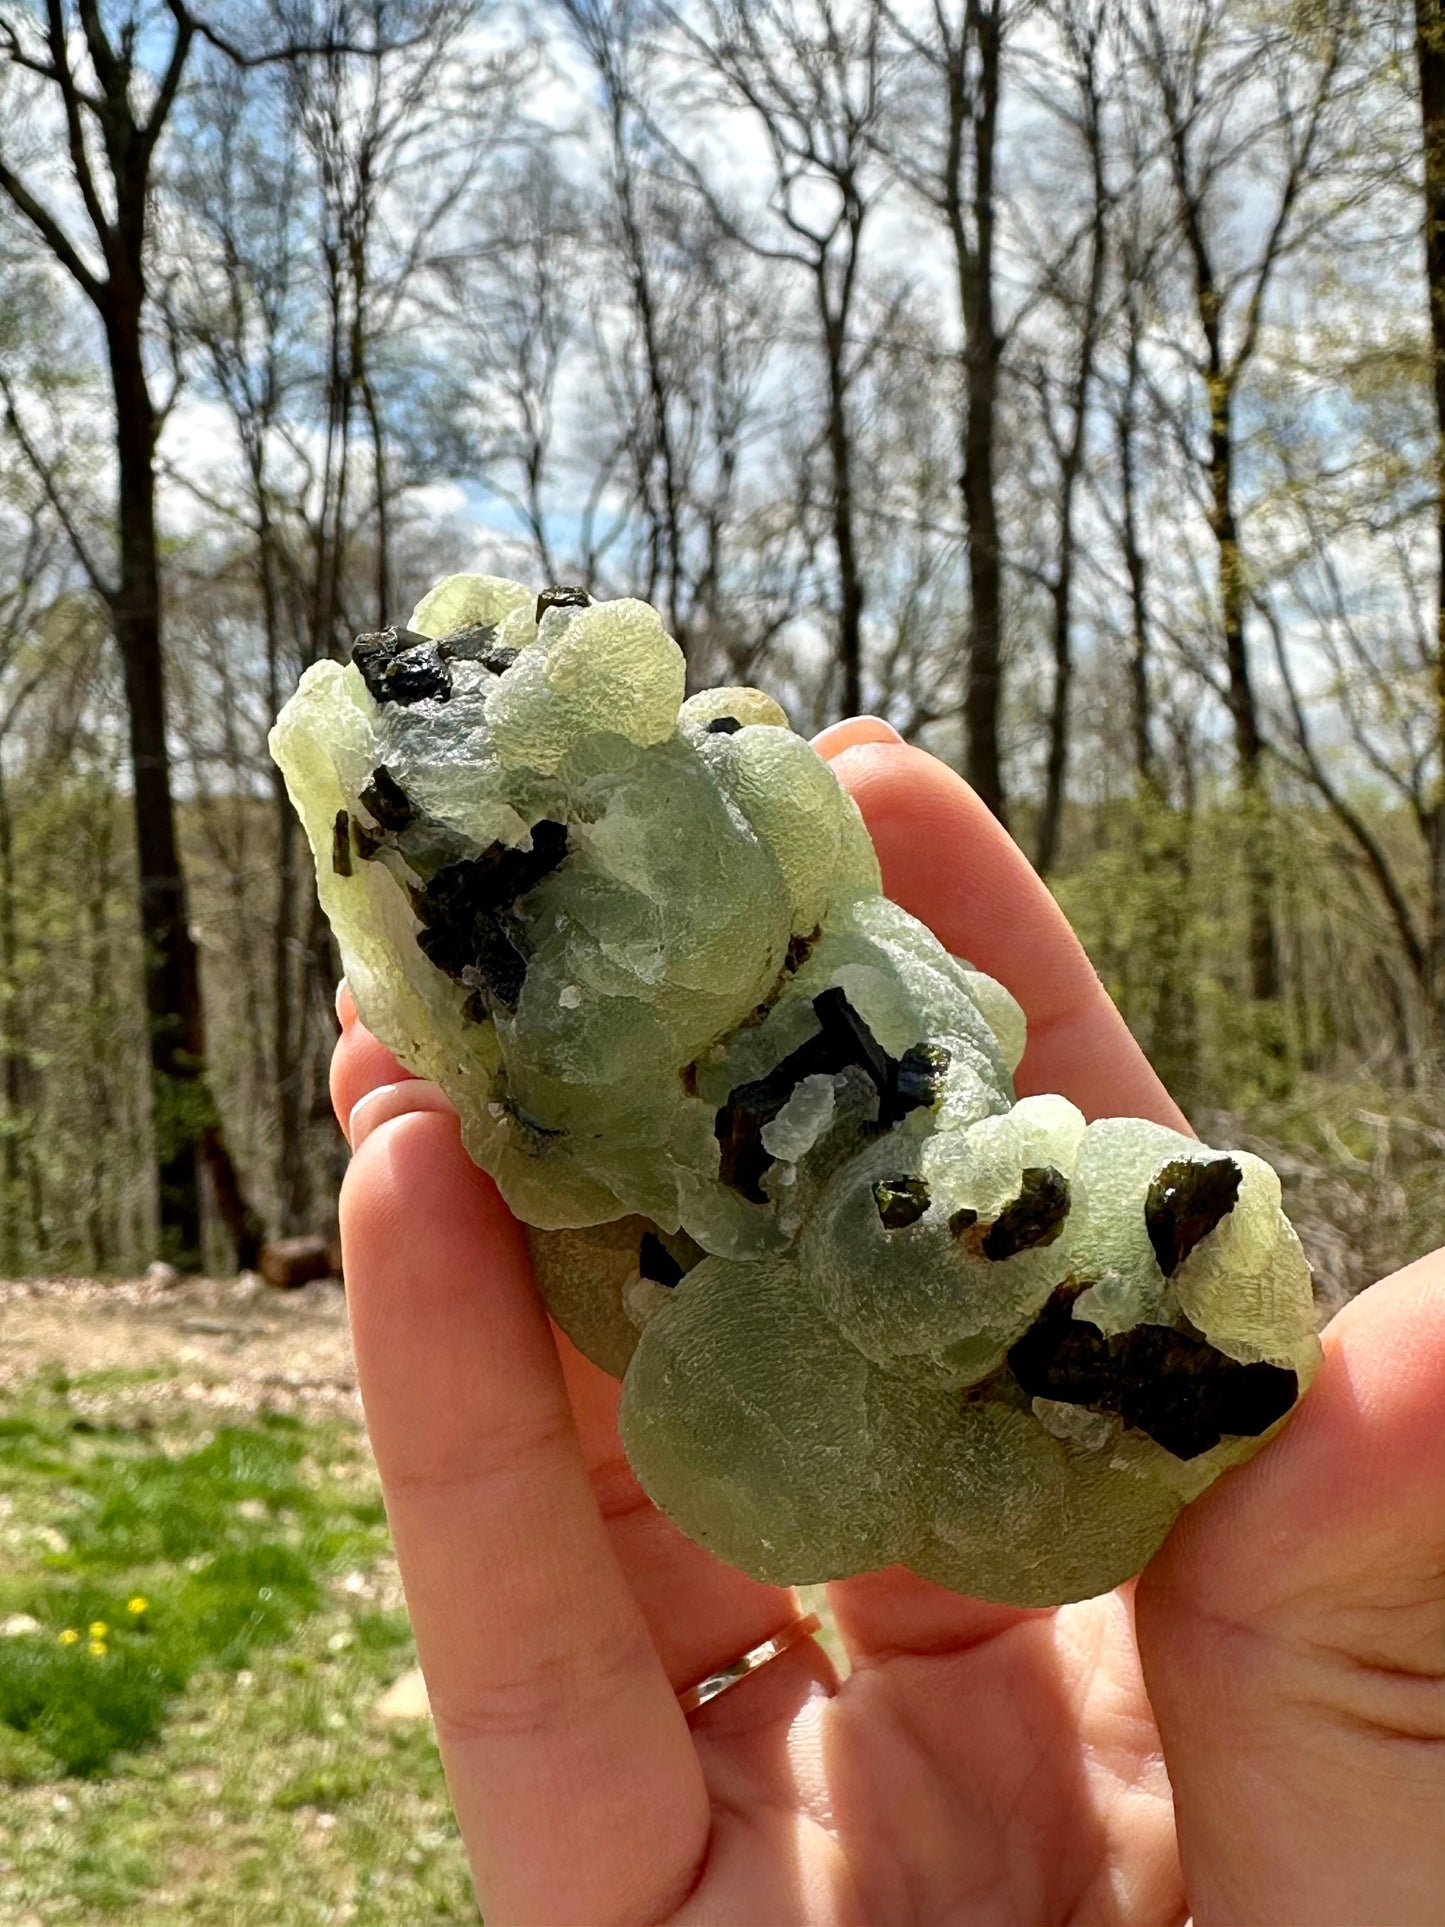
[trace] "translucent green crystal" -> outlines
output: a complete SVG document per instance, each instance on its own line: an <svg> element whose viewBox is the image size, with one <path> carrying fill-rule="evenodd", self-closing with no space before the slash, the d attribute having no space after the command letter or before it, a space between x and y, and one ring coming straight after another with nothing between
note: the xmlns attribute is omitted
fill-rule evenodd
<svg viewBox="0 0 1445 1927"><path fill-rule="evenodd" d="M455 575L424 598L406 629L358 639L352 663L313 666L277 723L271 742L317 857L318 884L363 1021L412 1071L441 1083L459 1110L465 1145L529 1228L538 1282L554 1318L588 1357L623 1379L622 1440L644 1488L690 1535L760 1578L785 1583L832 1579L898 1561L960 1592L1027 1605L1101 1592L1144 1564L1183 1505L1276 1428L1312 1374L1319 1354L1309 1273L1268 1166L1135 1119L1086 1122L1063 1097L1012 1098L1025 1022L1007 991L946 952L925 927L881 895L876 859L857 809L771 697L742 687L685 696L683 657L646 604Z"/></svg>

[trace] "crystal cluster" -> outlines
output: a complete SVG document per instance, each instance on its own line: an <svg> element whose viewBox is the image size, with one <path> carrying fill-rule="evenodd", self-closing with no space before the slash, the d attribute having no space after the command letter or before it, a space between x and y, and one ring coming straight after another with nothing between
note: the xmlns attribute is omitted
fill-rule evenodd
<svg viewBox="0 0 1445 1927"><path fill-rule="evenodd" d="M715 689L685 699L683 658L648 605L455 575L422 600L408 627L359 638L351 660L308 670L271 739L317 857L318 884L362 1019L414 1073L437 1080L459 1109L465 1146L529 1227L539 1285L556 1320L586 1354L623 1379L622 1440L647 1493L695 1538L760 1578L781 1583L830 1579L896 1562L967 1594L1031 1605L1090 1595L1139 1569L1183 1505L1283 1419L1319 1353L1308 1270L1269 1166L1134 1119L1091 1123L1059 1096L1012 1100L1025 1023L1013 999L882 894L875 854L856 808L775 702L755 689Z"/></svg>

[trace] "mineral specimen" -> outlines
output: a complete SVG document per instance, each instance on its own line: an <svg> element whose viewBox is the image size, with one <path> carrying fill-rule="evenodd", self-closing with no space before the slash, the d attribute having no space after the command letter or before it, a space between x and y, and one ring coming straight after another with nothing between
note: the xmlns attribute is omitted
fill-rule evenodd
<svg viewBox="0 0 1445 1927"><path fill-rule="evenodd" d="M684 660L649 606L457 575L426 596L405 628L359 638L351 662L310 668L271 738L317 858L319 887L362 1018L413 1072L441 1083L459 1109L465 1145L530 1228L538 1282L554 1318L585 1353L622 1379L621 1436L643 1487L690 1535L760 1578L784 1583L836 1578L899 1561L946 1586L999 1601L1048 1604L1105 1590L1148 1560L1183 1504L1278 1425L1313 1372L1318 1352L1309 1273L1268 1166L1135 1119L1085 1120L1062 1096L1012 1099L1025 1025L1015 1001L882 895L876 858L856 808L774 701L752 688L714 689L684 700Z"/></svg>

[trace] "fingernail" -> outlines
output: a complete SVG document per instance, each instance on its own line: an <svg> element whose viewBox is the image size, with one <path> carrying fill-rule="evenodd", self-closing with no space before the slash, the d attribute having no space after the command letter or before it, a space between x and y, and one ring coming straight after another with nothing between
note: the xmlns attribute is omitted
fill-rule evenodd
<svg viewBox="0 0 1445 1927"><path fill-rule="evenodd" d="M882 718L870 714L845 719L828 727L813 738L813 748L827 761L845 749L869 743L903 745L905 740L893 726Z"/></svg>
<svg viewBox="0 0 1445 1927"><path fill-rule="evenodd" d="M379 1086L364 1095L352 1108L348 1120L347 1136L353 1155L369 1135L383 1123L414 1112L434 1112L455 1114L454 1108L438 1085L429 1081L409 1079Z"/></svg>
<svg viewBox="0 0 1445 1927"><path fill-rule="evenodd" d="M338 984L335 996L335 1013L340 1028L345 1032L357 1021L357 1011L349 987L347 979L343 976Z"/></svg>

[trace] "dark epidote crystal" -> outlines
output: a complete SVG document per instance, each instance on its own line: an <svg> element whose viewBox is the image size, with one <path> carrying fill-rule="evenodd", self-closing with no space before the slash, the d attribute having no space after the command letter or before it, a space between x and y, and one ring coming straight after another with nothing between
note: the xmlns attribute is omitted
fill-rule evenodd
<svg viewBox="0 0 1445 1927"><path fill-rule="evenodd" d="M1070 1207L1070 1191L1067 1179L1053 1166L1024 1169L1019 1197L1004 1209L989 1228L982 1241L983 1256L993 1261L1002 1261L1021 1251L1051 1245L1062 1232Z"/></svg>
<svg viewBox="0 0 1445 1927"><path fill-rule="evenodd" d="M743 726L737 718L727 715L721 715L710 721L706 726L706 733L723 734L731 735L740 731Z"/></svg>
<svg viewBox="0 0 1445 1927"><path fill-rule="evenodd" d="M904 1228L916 1222L926 1214L930 1200L929 1187L924 1179L908 1176L899 1176L875 1181L872 1189L879 1216L884 1228L890 1231Z"/></svg>
<svg viewBox="0 0 1445 1927"><path fill-rule="evenodd" d="M543 590L538 596L535 611L535 618L538 624L549 609L556 607L573 607L583 609L591 606L591 597L587 590L579 586L554 585Z"/></svg>
<svg viewBox="0 0 1445 1927"><path fill-rule="evenodd" d="M852 1008L841 988L833 986L813 998L813 1010L821 1028L763 1077L736 1087L715 1115L714 1134L721 1148L720 1177L751 1202L766 1203L760 1180L774 1160L762 1142L762 1131L777 1116L800 1083L811 1075L835 1075L852 1067L862 1070L874 1085L878 1099L878 1126L886 1129L929 1100L919 1094L919 1077L911 1074L906 1083L900 1081L901 1065L880 1045L861 1016Z"/></svg>
<svg viewBox="0 0 1445 1927"><path fill-rule="evenodd" d="M908 1109L933 1107L942 1095L947 1070L951 1060L950 1052L942 1046L925 1043L910 1048L899 1061L896 1081L899 1098Z"/></svg>
<svg viewBox="0 0 1445 1927"><path fill-rule="evenodd" d="M1219 1444L1224 1436L1258 1436L1290 1409L1299 1394L1296 1372L1264 1362L1246 1364L1227 1357L1195 1331L1144 1323L1120 1333L1106 1334L1089 1321L1073 1317L1073 1305L1082 1287L1071 1282L1058 1288L1034 1324L1008 1353L1008 1367L1025 1393L1120 1417L1125 1425L1144 1432L1180 1460L1191 1459Z"/></svg>
<svg viewBox="0 0 1445 1927"><path fill-rule="evenodd" d="M350 818L346 809L337 811L333 824L331 860L334 874L341 877L351 877L352 871L350 833Z"/></svg>
<svg viewBox="0 0 1445 1927"><path fill-rule="evenodd" d="M406 706L429 698L447 701L452 693L452 677L436 643L406 628L392 628L356 637L351 659L360 671L370 694L379 705L391 702Z"/></svg>
<svg viewBox="0 0 1445 1927"><path fill-rule="evenodd" d="M1208 1160L1182 1159L1167 1162L1151 1183L1145 1203L1146 1230L1163 1274L1168 1278L1199 1243L1228 1215L1237 1200L1242 1180L1240 1166L1225 1155Z"/></svg>
<svg viewBox="0 0 1445 1927"><path fill-rule="evenodd" d="M1146 1323L1127 1334L1121 1388L1121 1415L1126 1423L1144 1431L1177 1457L1188 1460L1211 1448L1225 1436L1258 1436L1290 1410L1299 1395L1296 1372L1265 1362L1241 1363L1218 1351L1199 1334Z"/></svg>
<svg viewBox="0 0 1445 1927"><path fill-rule="evenodd" d="M794 935L790 937L785 958L785 969L790 973L796 973L811 953L819 933L816 929L810 936Z"/></svg>
<svg viewBox="0 0 1445 1927"><path fill-rule="evenodd" d="M436 646L443 661L458 660L476 662L494 674L500 675L514 663L520 653L520 648L495 643L497 625L481 623L452 632L437 639Z"/></svg>
<svg viewBox="0 0 1445 1927"><path fill-rule="evenodd" d="M510 1012L515 1009L525 975L526 957L520 922L511 914L517 901L560 865L567 853L567 826L545 819L532 826L530 851L495 842L478 856L447 864L426 884L411 891L412 904L423 927L416 941L429 960L453 979L482 994L484 1010L495 1004Z"/></svg>
<svg viewBox="0 0 1445 1927"><path fill-rule="evenodd" d="M360 791L359 800L382 830L399 833L408 828L417 814L412 803L385 765L377 765L367 786Z"/></svg>

